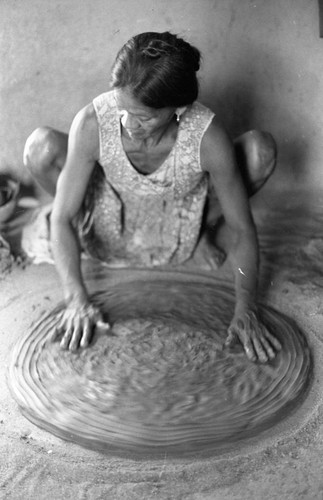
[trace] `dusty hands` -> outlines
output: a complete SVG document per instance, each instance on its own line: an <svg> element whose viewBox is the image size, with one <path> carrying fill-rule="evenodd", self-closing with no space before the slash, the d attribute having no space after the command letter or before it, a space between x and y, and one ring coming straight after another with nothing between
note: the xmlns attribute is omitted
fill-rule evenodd
<svg viewBox="0 0 323 500"><path fill-rule="evenodd" d="M276 354L281 348L281 344L267 329L259 319L253 310L247 310L241 313L235 313L234 317L228 329L228 337L224 345L231 345L237 338L241 342L248 358L253 361L267 362L269 360L274 358Z"/></svg>
<svg viewBox="0 0 323 500"><path fill-rule="evenodd" d="M90 344L94 330L98 327L103 330L109 330L110 326L107 322L104 322L101 312L98 308L89 303L85 305L77 306L73 304L69 305L60 315L60 320L52 338L52 340L56 340L61 337L60 345L62 349L67 349L71 351L75 351L80 347L86 347Z"/></svg>

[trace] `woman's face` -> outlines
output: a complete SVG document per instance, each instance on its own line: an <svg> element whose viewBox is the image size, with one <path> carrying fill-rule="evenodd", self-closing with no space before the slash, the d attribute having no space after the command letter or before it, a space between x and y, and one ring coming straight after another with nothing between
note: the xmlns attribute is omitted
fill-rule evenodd
<svg viewBox="0 0 323 500"><path fill-rule="evenodd" d="M167 127L173 118L176 110L176 108L170 108L170 107L158 109L147 107L134 98L128 90L124 89L115 89L114 94L118 113L120 117L120 121L123 128L131 139L136 140L142 140L152 136L156 133L160 132L163 128Z"/></svg>

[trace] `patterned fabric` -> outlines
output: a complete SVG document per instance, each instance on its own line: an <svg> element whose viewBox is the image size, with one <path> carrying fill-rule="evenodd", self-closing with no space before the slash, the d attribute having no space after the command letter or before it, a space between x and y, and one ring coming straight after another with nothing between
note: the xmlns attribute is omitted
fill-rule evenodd
<svg viewBox="0 0 323 500"><path fill-rule="evenodd" d="M84 217L81 229L82 245L90 255L115 266L131 265L147 267L182 263L191 257L199 239L203 212L207 194L208 184L207 174L200 169L200 146L202 138L214 115L212 111L197 102L190 106L181 117L176 141L169 155L161 166L153 173L146 175L139 173L130 163L122 146L120 121L112 91L98 96L93 102L99 124L100 138L100 159L89 187L84 207Z"/></svg>

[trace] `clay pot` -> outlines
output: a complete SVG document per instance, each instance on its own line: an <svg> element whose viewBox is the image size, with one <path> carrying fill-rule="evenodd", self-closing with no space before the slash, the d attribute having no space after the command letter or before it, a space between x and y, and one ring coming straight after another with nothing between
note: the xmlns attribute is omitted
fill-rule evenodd
<svg viewBox="0 0 323 500"><path fill-rule="evenodd" d="M14 211L16 207L17 202L17 198L19 191L20 186L18 182L14 180L9 176L4 174L0 174L0 223L6 221L10 218Z"/></svg>

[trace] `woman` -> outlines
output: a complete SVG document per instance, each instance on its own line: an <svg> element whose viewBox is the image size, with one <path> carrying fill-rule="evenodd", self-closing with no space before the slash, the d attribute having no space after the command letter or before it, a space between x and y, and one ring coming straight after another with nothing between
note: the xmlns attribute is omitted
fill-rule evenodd
<svg viewBox="0 0 323 500"><path fill-rule="evenodd" d="M228 331L228 343L238 336L249 359L264 361L273 358L280 345L261 323L257 315L256 298L258 255L256 232L249 208L248 195L259 189L273 171L275 163L275 146L270 134L251 132L239 138L234 147L212 111L197 102L198 90L197 72L200 64L199 50L171 33L147 33L138 34L127 42L118 53L112 71L112 90L99 96L77 114L72 124L69 135L47 128L39 128L26 140L25 163L39 183L55 197L51 219L51 239L55 262L63 284L67 306L58 331L62 335L61 346L72 350L89 345L94 327L103 321L101 314L90 302L83 280L80 267L80 247L103 261L125 265L130 264L143 267L181 264L191 257L201 236L207 203L208 185L214 190L226 224L215 235L230 259L235 277L236 301L234 316ZM245 159L244 171L242 160L238 168L236 161L237 154ZM212 217L207 216L208 223L212 225Z"/></svg>

